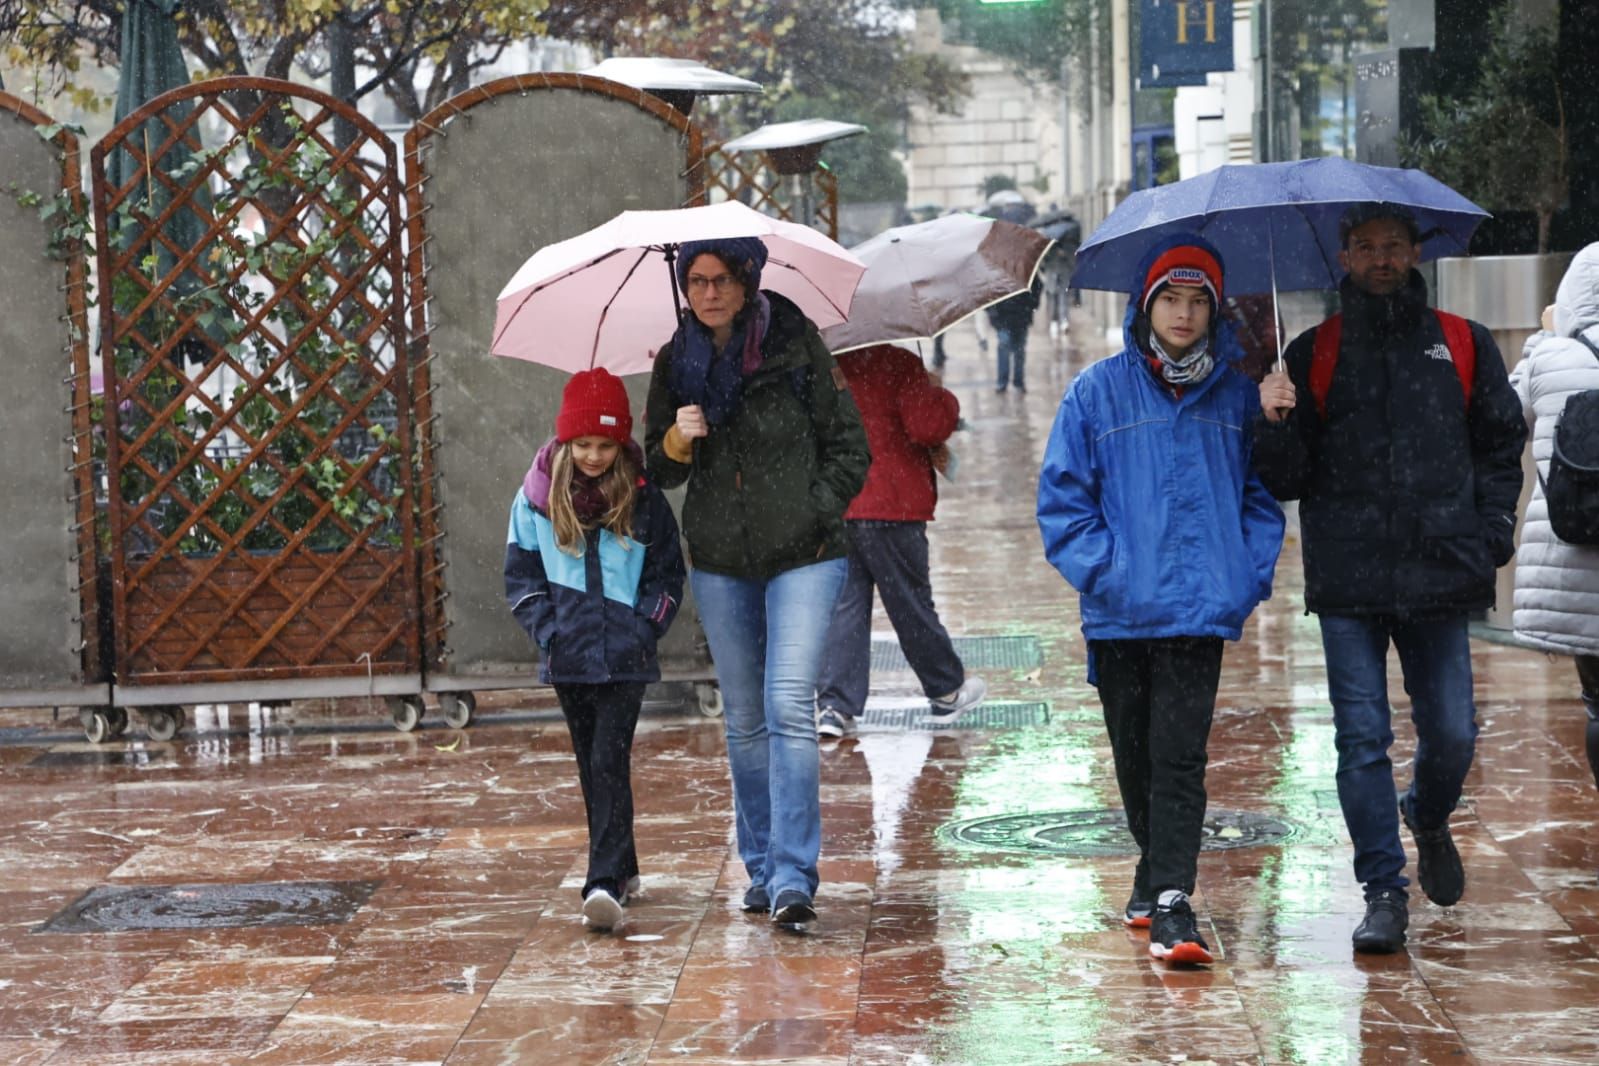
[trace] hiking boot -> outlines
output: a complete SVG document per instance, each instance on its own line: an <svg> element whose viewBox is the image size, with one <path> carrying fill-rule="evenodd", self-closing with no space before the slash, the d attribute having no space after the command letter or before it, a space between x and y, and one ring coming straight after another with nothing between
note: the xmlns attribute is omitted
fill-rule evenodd
<svg viewBox="0 0 1599 1066"><path fill-rule="evenodd" d="M1401 811L1405 824L1411 831L1417 848L1418 881L1426 897L1438 906L1451 906L1458 902L1464 893L1465 877L1462 862L1447 822L1436 829L1422 830L1417 828L1402 807Z"/></svg>
<svg viewBox="0 0 1599 1066"><path fill-rule="evenodd" d="M818 736L822 738L842 738L855 735L857 728L854 718L841 712L834 708L829 707L821 710L817 716L816 728Z"/></svg>
<svg viewBox="0 0 1599 1066"><path fill-rule="evenodd" d="M1391 954L1400 950L1406 939L1405 931L1408 926L1408 906L1405 897L1396 891L1388 890L1368 901L1365 916L1352 935L1353 948L1358 952L1377 954Z"/></svg>
<svg viewBox="0 0 1599 1066"><path fill-rule="evenodd" d="M773 907L772 920L775 925L791 931L803 932L816 917L816 912L809 896L797 889L786 889L779 893Z"/></svg>
<svg viewBox="0 0 1599 1066"><path fill-rule="evenodd" d="M987 684L981 677L968 676L958 690L945 697L931 700L929 720L936 724L949 724L955 722L964 713L982 703L987 694Z"/></svg>
<svg viewBox="0 0 1599 1066"><path fill-rule="evenodd" d="M1124 925L1130 928L1150 928L1152 916L1156 908L1156 898L1148 883L1147 865L1141 860L1135 872L1134 886L1123 915Z"/></svg>
<svg viewBox="0 0 1599 1066"><path fill-rule="evenodd" d="M752 883L747 889L743 897L741 908L744 913L765 913L771 910L770 899L764 885Z"/></svg>
<svg viewBox="0 0 1599 1066"><path fill-rule="evenodd" d="M1196 919L1187 896L1178 891L1170 902L1157 905L1150 920L1150 937L1149 952L1152 957L1174 964L1210 964L1213 959L1207 944L1198 932Z"/></svg>
<svg viewBox="0 0 1599 1066"><path fill-rule="evenodd" d="M582 907L582 918L585 925L597 931L609 931L622 920L623 915L621 903L605 888L594 888L584 899Z"/></svg>

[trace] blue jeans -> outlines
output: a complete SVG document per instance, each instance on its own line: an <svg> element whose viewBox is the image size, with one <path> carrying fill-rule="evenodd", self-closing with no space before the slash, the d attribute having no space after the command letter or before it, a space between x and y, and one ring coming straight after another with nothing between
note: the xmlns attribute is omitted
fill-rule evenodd
<svg viewBox="0 0 1599 1066"><path fill-rule="evenodd" d="M829 621L848 566L845 559L834 559L789 570L767 580L739 578L694 570L690 580L723 695L725 732L733 782L738 849L753 884L764 885L771 899L792 888L814 898L821 839L818 748L814 713L815 685Z"/></svg>
<svg viewBox="0 0 1599 1066"><path fill-rule="evenodd" d="M1338 752L1337 789L1345 821L1355 848L1354 871L1368 900L1389 889L1405 894L1405 853L1400 840L1390 748L1393 738L1385 665L1390 640L1398 653L1417 737L1413 779L1400 802L1413 827L1425 830L1443 826L1457 805L1473 759L1477 732L1467 620L1464 616L1418 621L1385 616L1345 617L1321 615L1320 620Z"/></svg>
<svg viewBox="0 0 1599 1066"><path fill-rule="evenodd" d="M1011 382L1019 389L1025 389L1024 370L1028 332L1027 328L995 326L997 371L996 389L1004 390Z"/></svg>

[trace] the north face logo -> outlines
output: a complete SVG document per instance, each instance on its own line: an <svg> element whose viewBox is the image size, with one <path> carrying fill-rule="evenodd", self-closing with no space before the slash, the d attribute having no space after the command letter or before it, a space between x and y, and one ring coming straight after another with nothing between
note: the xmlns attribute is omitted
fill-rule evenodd
<svg viewBox="0 0 1599 1066"><path fill-rule="evenodd" d="M1425 354L1433 359L1453 362L1453 358L1448 347L1444 344L1434 344L1427 349Z"/></svg>

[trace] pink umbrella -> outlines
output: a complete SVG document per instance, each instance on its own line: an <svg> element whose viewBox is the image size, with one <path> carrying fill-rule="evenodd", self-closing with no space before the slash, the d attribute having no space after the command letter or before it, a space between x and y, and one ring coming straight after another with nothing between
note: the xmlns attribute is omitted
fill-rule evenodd
<svg viewBox="0 0 1599 1066"><path fill-rule="evenodd" d="M682 242L756 236L767 246L769 258L762 272L762 286L790 298L820 328L844 321L865 265L840 245L808 227L766 216L732 200L709 206L659 211L628 211L583 234L539 249L518 271L498 296L491 353L535 362L571 372L601 366L618 375L650 371L656 350L676 330L676 288L669 260Z"/></svg>

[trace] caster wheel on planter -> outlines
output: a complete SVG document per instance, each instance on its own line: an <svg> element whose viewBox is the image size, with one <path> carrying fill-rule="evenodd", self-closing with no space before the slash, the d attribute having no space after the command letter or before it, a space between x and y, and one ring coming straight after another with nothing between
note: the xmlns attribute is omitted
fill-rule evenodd
<svg viewBox="0 0 1599 1066"><path fill-rule="evenodd" d="M117 707L106 708L106 715L109 720L110 734L112 739L121 738L126 732L129 725L129 715L125 709Z"/></svg>
<svg viewBox="0 0 1599 1066"><path fill-rule="evenodd" d="M115 735L109 713L104 708L80 711L80 720L86 740L94 744L104 743Z"/></svg>
<svg viewBox="0 0 1599 1066"><path fill-rule="evenodd" d="M456 729L465 729L474 722L476 703L474 693L467 691L441 694L439 698L441 711L447 724Z"/></svg>
<svg viewBox="0 0 1599 1066"><path fill-rule="evenodd" d="M694 684L694 690L697 706L700 712L707 717L714 718L721 717L724 710L723 697L718 685L708 682L700 682Z"/></svg>
<svg viewBox="0 0 1599 1066"><path fill-rule="evenodd" d="M149 707L142 712L147 733L151 739L158 741L168 741L174 738L184 725L185 716L181 707L170 705Z"/></svg>
<svg viewBox="0 0 1599 1066"><path fill-rule="evenodd" d="M401 697L396 696L386 698L394 727L401 732L413 732L421 722L423 712L423 704L420 696L409 696Z"/></svg>

